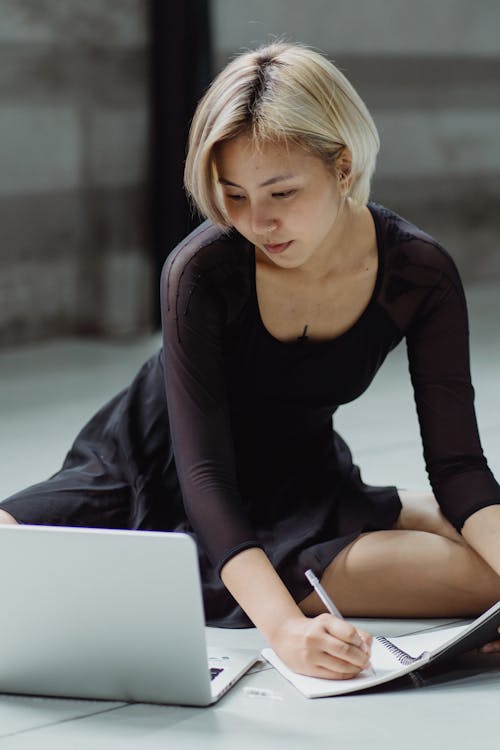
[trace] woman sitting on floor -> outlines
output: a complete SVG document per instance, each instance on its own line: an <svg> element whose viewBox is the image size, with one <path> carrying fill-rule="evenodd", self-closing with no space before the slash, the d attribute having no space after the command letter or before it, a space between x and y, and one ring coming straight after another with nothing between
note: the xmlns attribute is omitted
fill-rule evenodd
<svg viewBox="0 0 500 750"><path fill-rule="evenodd" d="M303 573L312 567L342 612L349 616L420 617L475 615L500 598L500 489L483 456L477 429L469 370L467 316L461 283L453 261L434 239L391 211L367 201L379 143L376 128L363 102L339 70L319 54L296 44L276 44L239 56L220 73L198 106L192 125L185 174L187 190L208 220L171 252L162 275L163 351L146 363L130 387L104 406L79 434L58 474L2 502L0 513L3 522L183 531L197 541L207 623L231 628L256 624L285 663L302 674L349 679L369 663L370 636L326 612ZM333 430L332 417L338 406L361 396L390 351L405 338L432 495L365 485L343 439Z"/></svg>

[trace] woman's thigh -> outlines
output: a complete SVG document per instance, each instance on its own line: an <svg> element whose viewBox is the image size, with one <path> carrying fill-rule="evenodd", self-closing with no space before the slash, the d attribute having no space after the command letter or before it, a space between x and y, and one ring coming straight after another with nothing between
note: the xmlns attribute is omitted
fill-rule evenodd
<svg viewBox="0 0 500 750"><path fill-rule="evenodd" d="M431 494L402 493L403 509L394 529L363 534L338 554L324 572L321 581L342 613L347 616L400 617L473 616L483 611L500 598L500 578L465 541L442 515ZM299 604L306 614L315 615L326 610L314 592Z"/></svg>

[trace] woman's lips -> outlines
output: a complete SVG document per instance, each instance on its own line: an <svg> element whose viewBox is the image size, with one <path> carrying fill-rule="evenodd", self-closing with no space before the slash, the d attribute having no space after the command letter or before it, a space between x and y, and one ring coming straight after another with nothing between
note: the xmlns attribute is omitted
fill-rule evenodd
<svg viewBox="0 0 500 750"><path fill-rule="evenodd" d="M288 242L272 244L265 244L264 247L269 254L278 254L283 252L291 245L292 241L288 241Z"/></svg>

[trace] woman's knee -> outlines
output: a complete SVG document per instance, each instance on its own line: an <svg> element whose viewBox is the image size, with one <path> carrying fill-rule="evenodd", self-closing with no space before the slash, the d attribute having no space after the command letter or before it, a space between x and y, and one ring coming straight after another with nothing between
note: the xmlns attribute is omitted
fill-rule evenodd
<svg viewBox="0 0 500 750"><path fill-rule="evenodd" d="M0 523L1 525L10 524L17 524L16 520L11 514L4 510L0 509Z"/></svg>
<svg viewBox="0 0 500 750"><path fill-rule="evenodd" d="M400 490L399 494L402 505L400 514L395 524L394 529L409 531L424 531L442 536L450 540L461 544L465 543L462 536L444 516L432 492L419 492Z"/></svg>

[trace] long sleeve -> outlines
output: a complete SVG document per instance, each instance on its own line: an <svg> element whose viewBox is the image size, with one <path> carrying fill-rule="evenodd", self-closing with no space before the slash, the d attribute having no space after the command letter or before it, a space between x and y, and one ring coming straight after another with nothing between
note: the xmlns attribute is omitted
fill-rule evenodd
<svg viewBox="0 0 500 750"><path fill-rule="evenodd" d="M424 248L425 262L420 265L417 284L420 288L420 303L407 333L407 345L410 370L421 431L426 465L432 488L443 511L458 530L471 514L485 506L500 503L500 487L489 469L481 447L474 406L474 392L470 377L467 309L461 282L453 261L442 249L426 244ZM426 293L422 293L424 279L433 280Z"/></svg>
<svg viewBox="0 0 500 750"><path fill-rule="evenodd" d="M166 389L173 448L187 516L194 530L214 565L219 569L235 553L249 547L259 546L239 491L232 438L224 360L225 332L230 324L231 309L224 290L234 282L235 264L231 257L237 251L220 231L206 222L169 256L162 275L162 308Z"/></svg>

